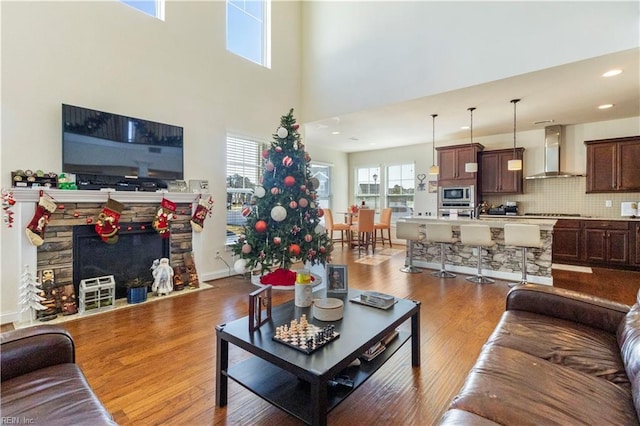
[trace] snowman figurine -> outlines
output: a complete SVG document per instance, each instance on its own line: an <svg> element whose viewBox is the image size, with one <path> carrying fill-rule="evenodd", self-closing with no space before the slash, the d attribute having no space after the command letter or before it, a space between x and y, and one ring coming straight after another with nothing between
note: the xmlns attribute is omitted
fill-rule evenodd
<svg viewBox="0 0 640 426"><path fill-rule="evenodd" d="M174 272L172 268L169 264L169 258L161 258L157 266L153 269L153 273L154 281L152 287L152 291L156 293L159 296L163 295L167 295L173 291L173 278Z"/></svg>

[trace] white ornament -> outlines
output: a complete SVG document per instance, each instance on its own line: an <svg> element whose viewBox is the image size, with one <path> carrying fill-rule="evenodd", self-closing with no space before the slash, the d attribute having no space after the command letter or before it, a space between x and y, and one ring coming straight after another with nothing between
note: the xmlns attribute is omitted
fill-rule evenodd
<svg viewBox="0 0 640 426"><path fill-rule="evenodd" d="M278 205L274 207L273 207L271 211L271 215L272 219L278 222L280 222L284 220L287 216L287 212L285 208L282 206Z"/></svg>
<svg viewBox="0 0 640 426"><path fill-rule="evenodd" d="M258 198L263 198L266 193L264 187L260 186L256 186L254 189L254 196Z"/></svg>
<svg viewBox="0 0 640 426"><path fill-rule="evenodd" d="M314 228L314 232L317 234L323 234L325 231L325 227L320 223Z"/></svg>
<svg viewBox="0 0 640 426"><path fill-rule="evenodd" d="M246 272L247 270L247 263L245 259L239 259L235 261L234 265L234 269L237 273L242 274Z"/></svg>
<svg viewBox="0 0 640 426"><path fill-rule="evenodd" d="M277 133L278 137L282 138L286 138L288 136L288 132L286 128L282 127L279 127L277 131Z"/></svg>

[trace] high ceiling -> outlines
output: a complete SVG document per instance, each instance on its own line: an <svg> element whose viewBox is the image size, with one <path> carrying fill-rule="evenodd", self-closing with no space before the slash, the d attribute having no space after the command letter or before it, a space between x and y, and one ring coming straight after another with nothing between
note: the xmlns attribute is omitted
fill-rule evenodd
<svg viewBox="0 0 640 426"><path fill-rule="evenodd" d="M431 142L433 137L432 114L437 114L435 129L436 145L446 141L469 138L470 114L467 108L476 107L473 116L473 137L513 133L513 105L510 101L515 98L522 99L517 105L517 132L542 128L551 124L571 125L640 116L640 49L629 50L470 87L373 109L330 118L305 124L305 141L312 146L320 146L344 152L368 151ZM612 69L621 69L623 74L603 78L602 74ZM602 104L614 104L610 109L597 109Z"/></svg>

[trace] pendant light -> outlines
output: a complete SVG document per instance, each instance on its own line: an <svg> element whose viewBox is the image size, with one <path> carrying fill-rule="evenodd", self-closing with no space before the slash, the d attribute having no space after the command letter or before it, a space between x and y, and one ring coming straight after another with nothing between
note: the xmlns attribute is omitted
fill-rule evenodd
<svg viewBox="0 0 640 426"><path fill-rule="evenodd" d="M471 107L467 109L470 111L470 144L471 150L472 156L474 152L473 147L473 111L477 108L473 107ZM478 163L474 161L475 162L469 162L465 164L465 172L470 173L474 173L478 171Z"/></svg>
<svg viewBox="0 0 640 426"><path fill-rule="evenodd" d="M432 151L432 153L433 163L429 170L429 174L436 175L440 174L439 173L439 166L436 165L435 150L435 119L437 116L437 114L431 114L433 126Z"/></svg>
<svg viewBox="0 0 640 426"><path fill-rule="evenodd" d="M514 131L513 142L513 159L508 161L508 167L507 167L509 171L517 171L522 170L522 160L516 158L516 105L521 99L514 99L509 102L513 103L514 113L514 122L513 127Z"/></svg>

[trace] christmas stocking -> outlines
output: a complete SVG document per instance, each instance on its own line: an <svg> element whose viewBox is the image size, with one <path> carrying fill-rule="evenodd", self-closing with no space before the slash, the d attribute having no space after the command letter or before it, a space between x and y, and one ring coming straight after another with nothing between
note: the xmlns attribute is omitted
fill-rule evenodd
<svg viewBox="0 0 640 426"><path fill-rule="evenodd" d="M174 213L176 210L176 204L173 202L165 198L163 198L161 202L161 206L158 211L156 215L152 224L153 228L164 238L169 238L170 236L169 221L174 218Z"/></svg>
<svg viewBox="0 0 640 426"><path fill-rule="evenodd" d="M206 200L200 199L191 219L190 222L193 230L197 232L201 232L204 226L204 222L207 216L210 212L213 204L213 200L210 196L207 202Z"/></svg>
<svg viewBox="0 0 640 426"><path fill-rule="evenodd" d="M33 217L26 229L26 233L31 243L35 246L39 246L43 244L44 240L44 235L46 226L49 220L50 215L56 210L57 206L50 198L44 195L41 195Z"/></svg>
<svg viewBox="0 0 640 426"><path fill-rule="evenodd" d="M115 244L118 240L119 221L124 205L116 200L108 199L107 203L98 217L95 227L96 232L98 233L104 242L111 244Z"/></svg>

